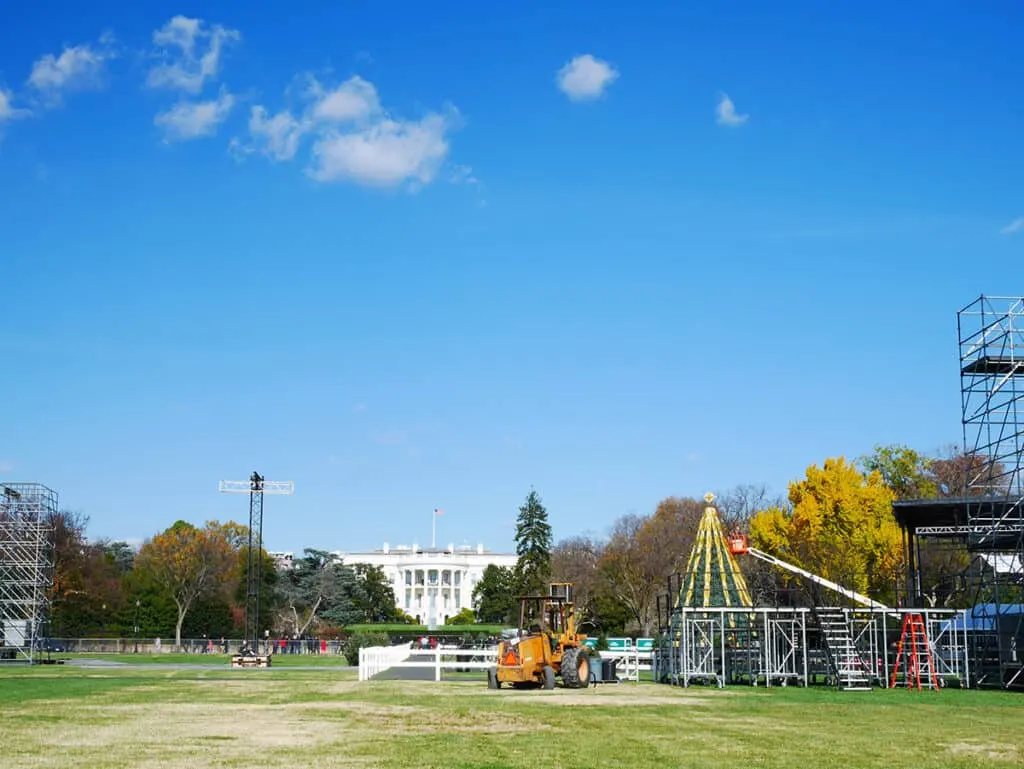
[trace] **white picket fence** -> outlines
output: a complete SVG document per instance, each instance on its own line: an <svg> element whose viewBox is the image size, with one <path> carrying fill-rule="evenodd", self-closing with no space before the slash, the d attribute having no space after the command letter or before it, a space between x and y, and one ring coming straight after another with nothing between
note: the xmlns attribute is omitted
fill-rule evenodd
<svg viewBox="0 0 1024 769"><path fill-rule="evenodd" d="M497 657L497 647L478 649L466 649L450 646L441 646L431 649L423 649L413 648L413 643L398 646L361 648L359 652L359 681L365 681L386 670L393 668L409 668L434 669L434 681L441 681L441 670L483 670L495 666Z"/></svg>
<svg viewBox="0 0 1024 769"><path fill-rule="evenodd" d="M451 646L442 646L432 649L413 648L413 643L395 646L361 648L359 652L359 681L367 681L382 672L392 668L406 668L433 669L435 681L442 681L442 670L485 670L496 665L497 647L478 649L463 649ZM602 659L617 659L616 676L619 680L638 682L640 671L649 671L651 667L651 652L631 650L600 651Z"/></svg>

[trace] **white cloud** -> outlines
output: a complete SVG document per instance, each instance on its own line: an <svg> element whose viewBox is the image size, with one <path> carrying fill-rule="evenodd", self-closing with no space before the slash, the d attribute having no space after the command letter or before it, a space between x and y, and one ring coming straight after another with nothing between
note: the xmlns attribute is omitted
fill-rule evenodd
<svg viewBox="0 0 1024 769"><path fill-rule="evenodd" d="M479 184L479 180L475 175L471 167L464 165L456 165L451 169L450 180L454 184L464 183L470 185L475 185Z"/></svg>
<svg viewBox="0 0 1024 769"><path fill-rule="evenodd" d="M458 113L453 108L444 114L432 112L418 120L406 120L389 115L382 107L376 86L355 75L336 87L326 87L311 76L303 92L304 108L298 115L287 108L273 115L263 106L253 106L249 123L249 144L233 139L230 147L236 155L260 153L276 160L291 160L297 155L304 137L313 137L307 175L320 182L349 181L374 187L395 187L405 183L422 186L435 180L449 153L448 134L459 125ZM472 173L460 173L459 180L470 181Z"/></svg>
<svg viewBox="0 0 1024 769"><path fill-rule="evenodd" d="M310 93L317 100L311 114L315 120L340 123L365 120L382 112L376 87L358 76L354 76L332 91L325 92L322 86L314 79L310 88Z"/></svg>
<svg viewBox="0 0 1024 769"><path fill-rule="evenodd" d="M716 121L719 125L723 125L733 127L740 126L748 121L750 115L737 113L734 104L727 94L721 93L716 109Z"/></svg>
<svg viewBox="0 0 1024 769"><path fill-rule="evenodd" d="M596 59L590 54L586 54L575 57L561 68L557 74L558 87L574 101L578 101L598 98L602 96L607 86L619 77L619 73L605 61Z"/></svg>
<svg viewBox="0 0 1024 769"><path fill-rule="evenodd" d="M1000 230L1000 234L1009 235L1024 231L1024 217L1019 217Z"/></svg>
<svg viewBox="0 0 1024 769"><path fill-rule="evenodd" d="M27 84L42 94L52 103L59 103L62 91L79 90L95 90L103 87L106 62L116 57L112 47L113 37L106 34L99 39L98 45L86 44L65 47L59 56L47 54L34 62Z"/></svg>
<svg viewBox="0 0 1024 769"><path fill-rule="evenodd" d="M363 129L346 133L331 129L325 132L312 148L313 162L309 172L314 179L325 182L348 180L373 186L392 187L409 180L425 184L432 181L448 153L449 146L445 136L451 125L441 114L431 114L417 122L407 122L385 119Z"/></svg>
<svg viewBox="0 0 1024 769"><path fill-rule="evenodd" d="M258 149L261 153L279 161L285 161L293 159L297 152L304 134L310 129L307 121L300 122L288 110L284 110L269 118L266 109L261 106L254 106L251 111L249 129L255 143L261 146L247 151ZM236 148L241 146L236 140L233 144Z"/></svg>
<svg viewBox="0 0 1024 769"><path fill-rule="evenodd" d="M165 112L158 114L153 123L164 131L166 142L183 141L214 135L218 125L224 121L230 113L235 103L235 97L223 89L217 99L199 102L180 102Z"/></svg>
<svg viewBox="0 0 1024 769"><path fill-rule="evenodd" d="M12 93L0 87L0 125L8 121L27 116L30 114L28 110L24 109L15 108L12 103Z"/></svg>
<svg viewBox="0 0 1024 769"><path fill-rule="evenodd" d="M159 47L164 61L151 69L147 78L147 85L181 90L190 93L199 93L208 79L216 79L219 72L221 57L225 44L240 41L241 36L238 31L218 25L208 26L203 20L177 15L161 28L153 33L153 43Z"/></svg>

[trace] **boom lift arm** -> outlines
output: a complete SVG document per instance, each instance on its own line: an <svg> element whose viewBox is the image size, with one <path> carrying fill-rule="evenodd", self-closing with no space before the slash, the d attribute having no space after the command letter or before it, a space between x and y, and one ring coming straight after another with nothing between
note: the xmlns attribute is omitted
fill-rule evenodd
<svg viewBox="0 0 1024 769"><path fill-rule="evenodd" d="M728 538L730 551L733 555L748 554L766 562L807 578L815 583L846 596L863 605L873 608L892 611L890 607L840 585L755 548L748 546L746 535L736 534Z"/></svg>

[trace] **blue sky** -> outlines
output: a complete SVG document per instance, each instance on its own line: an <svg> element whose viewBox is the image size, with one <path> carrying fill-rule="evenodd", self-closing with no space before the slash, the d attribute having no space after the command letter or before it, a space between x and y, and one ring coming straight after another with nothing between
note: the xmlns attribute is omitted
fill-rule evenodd
<svg viewBox="0 0 1024 769"><path fill-rule="evenodd" d="M252 470L296 484L296 494L267 500L264 541L269 549L359 548L430 541L431 510L439 506L438 541L511 549L515 511L532 486L542 495L558 538L585 531L600 534L623 512L649 513L661 498L764 482L777 491L828 456L862 454L878 443L901 442L928 451L961 440L955 311L981 294L1019 294L1024 218L1024 118L1018 33L1024 12L1015 3L837 4L658 3L533 6L327 4L297 1L287 5L123 3L39 3L7 13L0 30L0 264L3 283L0 479L42 482L58 490L63 505L89 514L91 535L141 540L179 519L246 519L246 499L217 493L219 479L245 479Z"/></svg>

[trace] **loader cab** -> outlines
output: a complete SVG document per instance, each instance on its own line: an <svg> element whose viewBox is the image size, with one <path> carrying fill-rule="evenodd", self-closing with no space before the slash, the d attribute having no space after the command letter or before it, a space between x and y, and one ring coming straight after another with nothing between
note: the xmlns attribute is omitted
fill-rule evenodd
<svg viewBox="0 0 1024 769"><path fill-rule="evenodd" d="M520 637L544 634L553 634L558 635L565 632L567 625L567 614L569 609L563 600L556 599L546 596L529 596L521 598L520 609L519 632Z"/></svg>
<svg viewBox="0 0 1024 769"><path fill-rule="evenodd" d="M566 643L566 638L576 635L576 627L571 583L552 583L548 596L520 596L520 611L519 632L520 638L535 637L543 637L549 641L552 652L558 649L560 643Z"/></svg>

